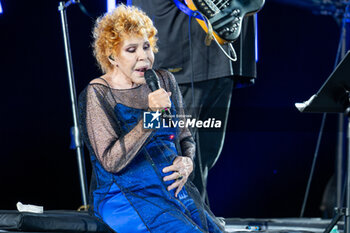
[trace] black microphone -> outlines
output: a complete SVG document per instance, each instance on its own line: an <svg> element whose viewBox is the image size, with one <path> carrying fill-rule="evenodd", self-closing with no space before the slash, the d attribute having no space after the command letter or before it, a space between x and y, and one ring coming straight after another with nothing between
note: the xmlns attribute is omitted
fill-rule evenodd
<svg viewBox="0 0 350 233"><path fill-rule="evenodd" d="M153 69L149 69L144 73L144 77L146 81L146 82L151 90L153 92L159 89L160 89L160 84L159 79L156 73ZM161 111L162 117L166 118L171 119L171 113L169 109L167 108L166 108Z"/></svg>

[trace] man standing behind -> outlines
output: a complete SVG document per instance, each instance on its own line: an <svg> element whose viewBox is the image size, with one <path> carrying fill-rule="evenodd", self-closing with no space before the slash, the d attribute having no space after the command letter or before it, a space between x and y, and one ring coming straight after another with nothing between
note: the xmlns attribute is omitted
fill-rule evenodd
<svg viewBox="0 0 350 233"><path fill-rule="evenodd" d="M241 35L234 43L238 58L238 62L232 62L227 58L214 41L207 47L204 42L206 34L194 18L187 15L177 8L173 0L128 0L134 5L142 9L153 21L155 26L158 30L158 43L159 51L156 55L154 67L168 70L173 73L179 85L184 101L186 113L196 119L205 121L210 118L222 121L220 129L208 129L201 128L192 130L196 143L195 169L193 182L201 193L201 197L209 204L206 190L208 171L213 167L220 155L223 146L232 93L233 88L248 86L254 83L254 78L256 77L254 15L244 19ZM223 49L229 52L228 46L224 44Z"/></svg>

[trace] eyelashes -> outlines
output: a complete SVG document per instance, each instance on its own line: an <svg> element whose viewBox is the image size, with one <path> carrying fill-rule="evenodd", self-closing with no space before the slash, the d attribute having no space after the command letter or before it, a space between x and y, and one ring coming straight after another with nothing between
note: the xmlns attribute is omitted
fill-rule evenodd
<svg viewBox="0 0 350 233"><path fill-rule="evenodd" d="M130 53L134 53L136 51L137 47L130 47L125 50ZM148 43L144 45L143 48L145 50L151 49L150 48L150 43L149 45Z"/></svg>
<svg viewBox="0 0 350 233"><path fill-rule="evenodd" d="M137 50L134 48L128 48L126 51L130 53L133 53Z"/></svg>

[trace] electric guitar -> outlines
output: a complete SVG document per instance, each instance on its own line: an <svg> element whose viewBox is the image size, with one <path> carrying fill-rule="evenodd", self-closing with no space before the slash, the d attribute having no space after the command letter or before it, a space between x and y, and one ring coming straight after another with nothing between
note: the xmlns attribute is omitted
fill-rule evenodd
<svg viewBox="0 0 350 233"><path fill-rule="evenodd" d="M243 17L247 15L251 15L259 11L263 6L266 0L185 0L187 7L194 11L198 11L208 19L207 23L202 20L196 18L196 19L203 29L208 33L208 27L210 28L212 26L213 31L213 35L220 44L223 44L227 42L232 42L238 38L240 34L241 30ZM210 25L207 26L208 22Z"/></svg>

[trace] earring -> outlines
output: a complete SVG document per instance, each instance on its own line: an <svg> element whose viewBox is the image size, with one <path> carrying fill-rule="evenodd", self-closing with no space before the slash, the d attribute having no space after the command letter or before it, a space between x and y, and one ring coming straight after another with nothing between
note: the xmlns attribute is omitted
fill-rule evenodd
<svg viewBox="0 0 350 233"><path fill-rule="evenodd" d="M112 58L112 54L111 56L110 54L108 58L113 61L115 61L113 57Z"/></svg>

